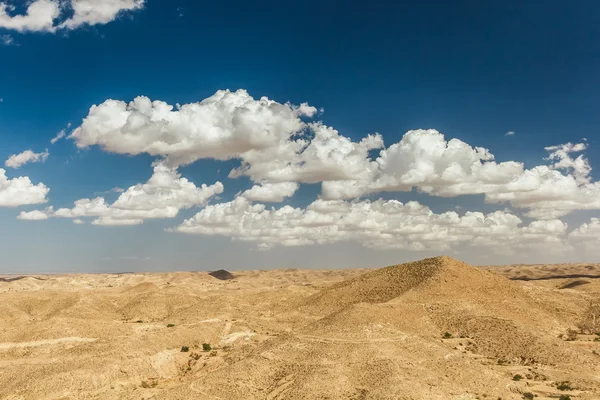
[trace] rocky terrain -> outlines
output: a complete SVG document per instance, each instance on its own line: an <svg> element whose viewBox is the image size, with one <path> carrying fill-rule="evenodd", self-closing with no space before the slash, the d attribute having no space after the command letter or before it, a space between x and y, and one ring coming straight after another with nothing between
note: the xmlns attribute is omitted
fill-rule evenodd
<svg viewBox="0 0 600 400"><path fill-rule="evenodd" d="M444 256L406 264L371 270L298 270L189 272L141 274L0 276L0 399L209 399L506 399L600 399L600 278L600 264L474 267Z"/></svg>

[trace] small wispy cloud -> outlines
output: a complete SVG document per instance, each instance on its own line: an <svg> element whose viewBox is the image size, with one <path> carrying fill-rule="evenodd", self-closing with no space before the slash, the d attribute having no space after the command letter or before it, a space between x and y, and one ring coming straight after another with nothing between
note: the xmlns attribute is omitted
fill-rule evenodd
<svg viewBox="0 0 600 400"><path fill-rule="evenodd" d="M54 144L65 137L66 135L66 130L70 128L71 127L71 123L68 123L66 128L63 129L58 132L56 136L52 139L50 140L51 144Z"/></svg>
<svg viewBox="0 0 600 400"><path fill-rule="evenodd" d="M97 196L104 195L112 193L122 193L126 190L120 187L115 187L111 189L110 190L94 192L94 195Z"/></svg>
<svg viewBox="0 0 600 400"><path fill-rule="evenodd" d="M0 43L7 46L19 46L19 44L15 42L14 38L10 35L6 34L0 36Z"/></svg>
<svg viewBox="0 0 600 400"><path fill-rule="evenodd" d="M19 168L24 165L28 163L44 163L50 155L47 149L43 152L39 153L35 153L31 150L27 150L21 153L12 155L5 161L5 166L11 168Z"/></svg>
<svg viewBox="0 0 600 400"><path fill-rule="evenodd" d="M507 136L512 136L516 134L516 132L514 131L509 131L504 135Z"/></svg>
<svg viewBox="0 0 600 400"><path fill-rule="evenodd" d="M64 129L60 131L59 131L57 135L52 139L51 140L51 144L54 144L61 139L65 137L66 133Z"/></svg>

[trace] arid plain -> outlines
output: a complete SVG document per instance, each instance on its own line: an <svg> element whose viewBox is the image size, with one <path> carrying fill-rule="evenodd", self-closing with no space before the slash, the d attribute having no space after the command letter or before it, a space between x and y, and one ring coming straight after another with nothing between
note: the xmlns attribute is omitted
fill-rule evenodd
<svg viewBox="0 0 600 400"><path fill-rule="evenodd" d="M474 267L445 256L379 269L236 271L211 275L205 272L30 276L0 276L0 400L67 399L454 399L600 399L600 278L600 264L522 265L516 266Z"/></svg>

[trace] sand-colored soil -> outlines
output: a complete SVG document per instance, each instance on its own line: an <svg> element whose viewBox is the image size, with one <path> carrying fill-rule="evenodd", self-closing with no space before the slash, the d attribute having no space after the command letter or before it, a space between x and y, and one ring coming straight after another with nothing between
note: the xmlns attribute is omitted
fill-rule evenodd
<svg viewBox="0 0 600 400"><path fill-rule="evenodd" d="M0 400L53 399L396 399L413 400L522 399L529 392L537 399L600 399L600 335L600 272L598 264L473 267L445 256L381 269L313 271L305 270L233 271L233 276L220 272L216 278L204 272L133 274L29 276L0 276Z"/></svg>

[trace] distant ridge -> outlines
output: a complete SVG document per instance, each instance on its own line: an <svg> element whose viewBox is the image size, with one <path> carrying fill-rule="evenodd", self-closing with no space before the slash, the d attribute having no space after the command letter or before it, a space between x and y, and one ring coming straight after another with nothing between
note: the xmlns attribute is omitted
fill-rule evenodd
<svg viewBox="0 0 600 400"><path fill-rule="evenodd" d="M208 274L213 277L220 280L231 280L235 278L235 276L229 272L223 269L218 270L210 272Z"/></svg>

